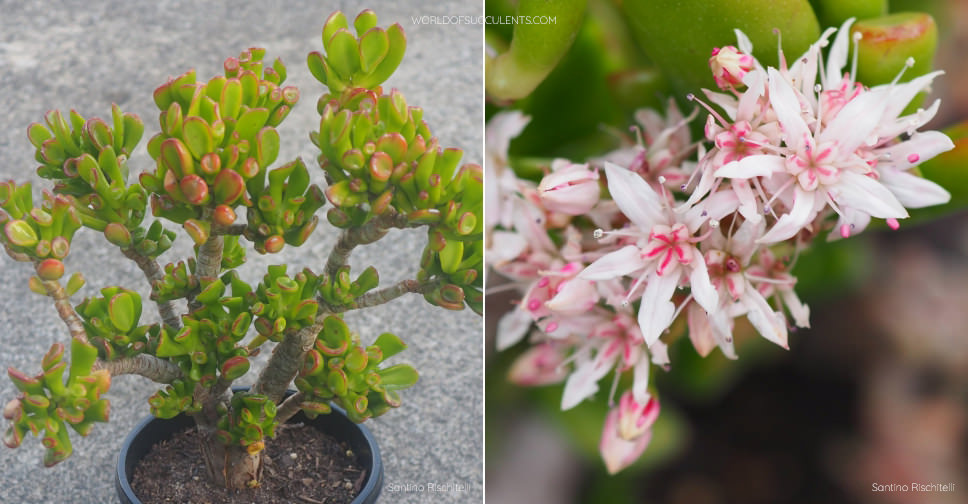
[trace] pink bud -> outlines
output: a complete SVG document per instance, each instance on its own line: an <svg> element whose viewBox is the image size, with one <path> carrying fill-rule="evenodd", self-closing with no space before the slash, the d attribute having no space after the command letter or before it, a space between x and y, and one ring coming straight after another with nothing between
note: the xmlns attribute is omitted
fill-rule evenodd
<svg viewBox="0 0 968 504"><path fill-rule="evenodd" d="M709 64L718 87L722 89L727 89L742 85L742 80L745 74L753 68L754 60L752 56L747 54L741 53L735 46L727 46L720 48L715 48L709 60Z"/></svg>
<svg viewBox="0 0 968 504"><path fill-rule="evenodd" d="M654 418L658 413L658 406L656 402L655 412L649 414L652 418L643 433L633 440L625 440L620 434L620 427L623 408L621 404L617 407L612 409L607 415L600 442L599 449L609 473L614 474L635 462L647 448L652 436L651 426ZM632 395L628 391L626 395Z"/></svg>
<svg viewBox="0 0 968 504"><path fill-rule="evenodd" d="M558 347L552 344L539 344L529 349L517 358L509 370L508 379L513 383L523 386L541 386L561 382L567 377L568 371L563 365L565 357L560 351Z"/></svg>
<svg viewBox="0 0 968 504"><path fill-rule="evenodd" d="M620 398L618 409L619 414L618 425L618 435L623 439L630 441L635 440L649 432L659 414L660 408L658 400L650 395L644 404L635 401L632 391L628 391Z"/></svg>
<svg viewBox="0 0 968 504"><path fill-rule="evenodd" d="M572 215L581 215L587 213L599 200L600 195L599 178L597 171L588 168L588 165L571 164L564 160L557 160L552 163L552 172L544 177L538 187L539 196L543 205L547 210Z"/></svg>
<svg viewBox="0 0 968 504"><path fill-rule="evenodd" d="M545 302L545 307L561 315L578 315L586 312L596 305L599 299L599 295L594 283L588 280L579 278L574 278L560 283L553 298Z"/></svg>

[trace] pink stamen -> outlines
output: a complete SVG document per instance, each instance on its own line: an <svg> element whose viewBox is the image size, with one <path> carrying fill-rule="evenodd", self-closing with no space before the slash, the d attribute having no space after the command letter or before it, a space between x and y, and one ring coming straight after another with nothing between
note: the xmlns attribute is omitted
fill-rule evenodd
<svg viewBox="0 0 968 504"><path fill-rule="evenodd" d="M920 158L918 154L914 153L907 155L907 161L912 164L918 162Z"/></svg>
<svg viewBox="0 0 968 504"><path fill-rule="evenodd" d="M694 93L690 93L686 96L687 100L698 102L697 103L705 109L720 123L723 128L729 128L731 122L727 121L714 109L709 105L702 100L696 97Z"/></svg>
<svg viewBox="0 0 968 504"><path fill-rule="evenodd" d="M889 227L893 230L897 230L899 227L899 223L897 219L893 218L888 218L886 221Z"/></svg>
<svg viewBox="0 0 968 504"><path fill-rule="evenodd" d="M850 226L847 224L843 224L840 228L840 232L842 237L847 239L850 235Z"/></svg>

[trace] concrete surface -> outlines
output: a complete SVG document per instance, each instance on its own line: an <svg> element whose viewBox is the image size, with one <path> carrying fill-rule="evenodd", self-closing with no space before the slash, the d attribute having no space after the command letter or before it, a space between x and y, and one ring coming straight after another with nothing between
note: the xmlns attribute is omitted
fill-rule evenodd
<svg viewBox="0 0 968 504"><path fill-rule="evenodd" d="M253 45L268 48L267 58L282 57L289 70L289 83L301 87L302 101L284 124L281 160L301 156L309 163L317 155L306 134L318 125L314 104L322 88L305 69L305 53L319 49L322 22L332 10L341 9L351 18L364 7L375 9L383 25L399 21L408 35L408 54L388 86L400 88L410 103L425 107L425 117L444 145L465 148L465 161L482 163L481 25L415 25L411 15L480 15L481 2L465 0L427 3L374 0L367 3L295 1L267 9L257 2L126 1L25 3L0 0L0 107L6 122L0 132L0 180L34 181L36 198L42 181L34 173L33 149L24 135L29 123L41 121L46 110L75 108L83 115L109 118L112 101L142 117L147 126L145 139L130 166L133 174L152 167L142 145L157 129L157 113L150 93L168 77L195 67L201 79L220 73L223 59ZM392 302L381 313L356 313L350 323L368 339L390 329L410 343L410 349L396 360L410 362L422 373L420 383L404 393L403 407L367 424L380 441L387 470L382 502L480 502L482 498L482 320L470 311L450 312L430 306L421 298L414 296ZM111 422L97 425L88 438L74 437L75 455L54 468L43 470L41 442L29 437L17 451L0 446L0 503L115 503L112 478L119 445L134 423L147 414L146 398L156 387L144 378L127 376L115 379L108 396L112 402ZM0 365L37 373L42 355L54 341L66 341L66 330L47 300L26 290L30 267L0 255ZM89 283L73 300L77 303L106 285L123 285L147 296L148 288L136 267L116 252L98 249L103 240L91 231L77 234L67 264L67 272L84 271ZM378 245L362 248L351 260L355 272L370 262L378 264L384 284L412 276L425 238L418 232L394 232ZM291 270L314 264L318 271L335 235L322 224L307 245L276 257L250 254L244 277L256 283L269 263L288 261ZM162 262L177 260L189 248L183 235ZM16 394L6 375L0 378L0 398L4 403ZM157 314L146 308L146 318L157 321Z"/></svg>

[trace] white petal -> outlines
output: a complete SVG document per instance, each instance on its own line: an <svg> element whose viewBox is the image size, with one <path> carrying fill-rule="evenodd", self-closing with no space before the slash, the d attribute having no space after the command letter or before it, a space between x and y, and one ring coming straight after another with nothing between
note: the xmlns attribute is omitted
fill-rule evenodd
<svg viewBox="0 0 968 504"><path fill-rule="evenodd" d="M743 180L734 180L731 186L738 199L739 203L737 210L744 218L747 221L758 222L763 220L763 216L760 211L758 206L755 192L749 183Z"/></svg>
<svg viewBox="0 0 968 504"><path fill-rule="evenodd" d="M836 185L829 188L828 192L839 205L848 206L878 218L907 218L908 214L904 207L891 192L884 185L870 177L849 170L841 172L840 179Z"/></svg>
<svg viewBox="0 0 968 504"><path fill-rule="evenodd" d="M739 160L728 163L716 170L715 177L748 179L758 177L768 177L774 174L785 170L784 160L783 156L763 154L765 155L753 155L747 156Z"/></svg>
<svg viewBox="0 0 968 504"><path fill-rule="evenodd" d="M775 243L785 240L794 236L810 222L816 214L814 210L816 193L812 191L805 191L796 185L793 206L790 212L781 216L773 226L757 242L763 244Z"/></svg>
<svg viewBox="0 0 968 504"><path fill-rule="evenodd" d="M694 261L690 264L691 268L690 279L689 281L692 295L701 307L710 312L717 309L719 304L719 295L717 290L711 283L703 256L698 250L694 250Z"/></svg>
<svg viewBox="0 0 968 504"><path fill-rule="evenodd" d="M804 120L800 102L797 93L787 80L775 68L768 68L770 102L777 116L779 122L786 137L786 143L796 149L801 146L806 136L811 134Z"/></svg>
<svg viewBox="0 0 968 504"><path fill-rule="evenodd" d="M790 312L795 322L796 326L803 328L809 328L809 307L801 302L794 290L792 288L788 289L781 289L780 293L784 303Z"/></svg>
<svg viewBox="0 0 968 504"><path fill-rule="evenodd" d="M734 360L738 358L735 352L731 329L731 320L727 311L722 309L708 315L708 319L715 338L719 346L725 357Z"/></svg>
<svg viewBox="0 0 968 504"><path fill-rule="evenodd" d="M889 101L885 111L885 117L890 118L898 117L918 93L925 90L937 76L944 74L944 72L940 70L914 78L910 81L893 85L883 85L884 88L890 91ZM873 91L882 87L881 85L871 89Z"/></svg>
<svg viewBox="0 0 968 504"><path fill-rule="evenodd" d="M663 275L652 273L648 277L638 313L638 321L646 346L650 346L658 340L663 332L668 328L672 321L675 310L675 306L671 300L679 280L679 275L676 270Z"/></svg>
<svg viewBox="0 0 968 504"><path fill-rule="evenodd" d="M619 355L619 351L606 352L607 346L600 348L594 359L587 359L574 370L566 382L562 398L561 410L566 410L575 406L598 391L598 381L612 369Z"/></svg>
<svg viewBox="0 0 968 504"><path fill-rule="evenodd" d="M670 364L670 361L668 353L668 346L660 340L658 340L649 347L648 346L652 364L660 366L666 366Z"/></svg>
<svg viewBox="0 0 968 504"><path fill-rule="evenodd" d="M729 94L721 93L703 89L703 91L706 95L708 100L712 103L720 107L728 118L736 121L738 112L738 102L736 98Z"/></svg>
<svg viewBox="0 0 968 504"><path fill-rule="evenodd" d="M695 232L702 224L708 220L720 220L736 211L739 205L739 202L736 195L732 190L727 189L725 190L720 190L710 195L700 203L687 211L683 219L690 231Z"/></svg>
<svg viewBox="0 0 968 504"><path fill-rule="evenodd" d="M604 166L608 180L609 191L613 199L625 215L635 224L644 230L649 230L658 222L662 220L663 214L661 203L661 198L642 177L631 171L610 163L606 162Z"/></svg>
<svg viewBox="0 0 968 504"><path fill-rule="evenodd" d="M497 154L503 158L507 153L511 139L517 137L530 121L530 117L523 114L519 111L513 110L500 113L491 118L486 127L486 134L488 150Z"/></svg>
<svg viewBox="0 0 968 504"><path fill-rule="evenodd" d="M883 171L881 175L881 181L897 198L899 202L907 208L921 208L946 203L950 201L951 196L949 192L939 185L927 179L913 175L907 172L892 170L888 169Z"/></svg>
<svg viewBox="0 0 968 504"><path fill-rule="evenodd" d="M936 99L927 109L921 110L909 115L900 117L893 119L886 113L876 131L880 139L891 140L904 133L911 133L932 119L938 112L940 105L940 99Z"/></svg>
<svg viewBox="0 0 968 504"><path fill-rule="evenodd" d="M581 278L574 278L565 281L553 298L545 302L545 306L549 309L563 315L579 315L589 310L598 302L599 296L594 284L589 280Z"/></svg>
<svg viewBox="0 0 968 504"><path fill-rule="evenodd" d="M640 359L635 365L633 375L634 379L632 387L633 398L640 404L645 404L649 398L648 388L650 368L649 360L645 359Z"/></svg>
<svg viewBox="0 0 968 504"><path fill-rule="evenodd" d="M512 260L516 258L528 248L528 242L520 233L504 231L494 231L491 236L491 246L487 251L487 259L489 263L499 265Z"/></svg>
<svg viewBox="0 0 968 504"><path fill-rule="evenodd" d="M496 339L496 347L499 351L504 350L512 346L522 339L530 327L533 321L530 315L523 309L518 307L505 314L498 323Z"/></svg>
<svg viewBox="0 0 968 504"><path fill-rule="evenodd" d="M747 87L746 91L740 96L736 112L736 120L742 120L753 121L760 108L759 104L759 100L765 91L765 82L768 76L760 69L756 69L747 73L743 78L743 82Z"/></svg>
<svg viewBox="0 0 968 504"><path fill-rule="evenodd" d="M756 241L764 234L765 228L765 221L761 219L757 221L745 220L733 234L730 241L731 243L730 249L732 254L740 259L742 265L748 265L752 255L760 248Z"/></svg>
<svg viewBox="0 0 968 504"><path fill-rule="evenodd" d="M850 26L854 22L854 18L850 18L842 24L826 58L825 79L823 86L825 90L835 89L839 88L843 77L843 69L846 64L849 50L850 32ZM857 76L851 76L853 79Z"/></svg>
<svg viewBox="0 0 968 504"><path fill-rule="evenodd" d="M760 293L751 285L747 285L742 301L747 308L747 317L750 322L764 338L788 350L787 331L784 316L774 311Z"/></svg>
<svg viewBox="0 0 968 504"><path fill-rule="evenodd" d="M705 160L699 163L697 169L702 170L699 180L686 202L675 208L676 213L681 213L687 210L697 203L700 199L712 190L718 180L714 172L714 168L709 162Z"/></svg>
<svg viewBox="0 0 968 504"><path fill-rule="evenodd" d="M641 269L644 265L639 248L633 245L629 245L610 253L609 253L595 261L581 272L577 277L591 280L605 280L623 276Z"/></svg>
<svg viewBox="0 0 968 504"><path fill-rule="evenodd" d="M687 309L687 314L689 338L697 352L700 356L705 357L709 354L716 345L709 319L704 309L695 303L690 303Z"/></svg>
<svg viewBox="0 0 968 504"><path fill-rule="evenodd" d="M862 232L869 224L871 220L870 215L848 206L839 207L840 212L838 220L834 228L834 232L827 233L826 242L832 242L844 238L842 231L846 225L848 232L848 237Z"/></svg>
<svg viewBox="0 0 968 504"><path fill-rule="evenodd" d="M835 142L839 153L843 155L853 153L857 148L870 139L872 133L880 123L887 105L887 96L881 93L866 92L861 94L847 103L820 134L817 140L818 144L828 141Z"/></svg>
<svg viewBox="0 0 968 504"><path fill-rule="evenodd" d="M945 134L939 131L917 132L907 140L877 151L881 155L887 154L890 159L889 164L899 170L906 170L913 166L930 159L943 152L953 149L954 145L950 138Z"/></svg>
<svg viewBox="0 0 968 504"><path fill-rule="evenodd" d="M753 46L751 41L745 33L738 29L733 29L736 36L738 48L741 52L752 55L753 50Z"/></svg>

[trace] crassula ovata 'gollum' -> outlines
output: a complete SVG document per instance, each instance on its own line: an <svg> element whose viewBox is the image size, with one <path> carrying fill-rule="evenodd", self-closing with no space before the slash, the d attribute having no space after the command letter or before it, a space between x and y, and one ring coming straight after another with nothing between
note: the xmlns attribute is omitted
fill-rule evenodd
<svg viewBox="0 0 968 504"><path fill-rule="evenodd" d="M129 173L130 157L145 132L141 119L114 106L108 120L52 111L27 130L39 164L38 175L54 183L36 203L29 183L0 182L0 238L8 255L35 268L29 288L51 300L68 330L69 340L52 345L35 374L9 368L8 373L20 393L2 409L8 423L3 442L16 448L28 433L43 439L46 466L56 464L72 454L70 430L84 435L109 416L108 391L113 377L137 373L163 385L147 400L152 414L163 418L191 414L199 430L209 478L233 490L259 485L265 444L271 442L275 427L301 410L312 418L338 405L357 423L401 405L399 390L413 386L419 375L407 364L387 365L385 361L407 347L399 337L386 332L366 342L343 321L344 312L379 306L405 294L422 294L429 303L454 311L469 307L481 313L483 248L483 170L476 164L460 164L462 150L442 147L422 118L422 109L408 105L401 92L380 87L402 62L407 42L399 23L382 29L369 9L350 21L338 11L325 20L322 35L324 51L308 54L308 69L328 90L318 99L319 129L309 135L320 153L315 162L279 162L280 136L276 128L299 102L300 90L285 84L286 68L279 59L270 62L262 48L252 48L224 61L224 72L204 82L192 70L169 80L154 91L161 130L146 143L154 168L139 174ZM74 233L82 228L100 233L145 273L161 323L142 323L142 297L134 290L111 286L77 304L70 299L84 284L83 276L64 267ZM426 233L426 246L412 278L382 286L376 266L352 272L348 260L356 247L376 242L394 228ZM270 265L261 281L247 283L238 272L249 246L263 255L302 245L320 223L320 214L340 235L319 270L288 271L286 264ZM162 266L159 259L177 237L172 225L181 226L194 246L194 256ZM270 346L272 352L261 371L250 370L250 358ZM320 169L327 189L312 184L311 171ZM251 386L232 394L232 385L247 377Z"/></svg>

